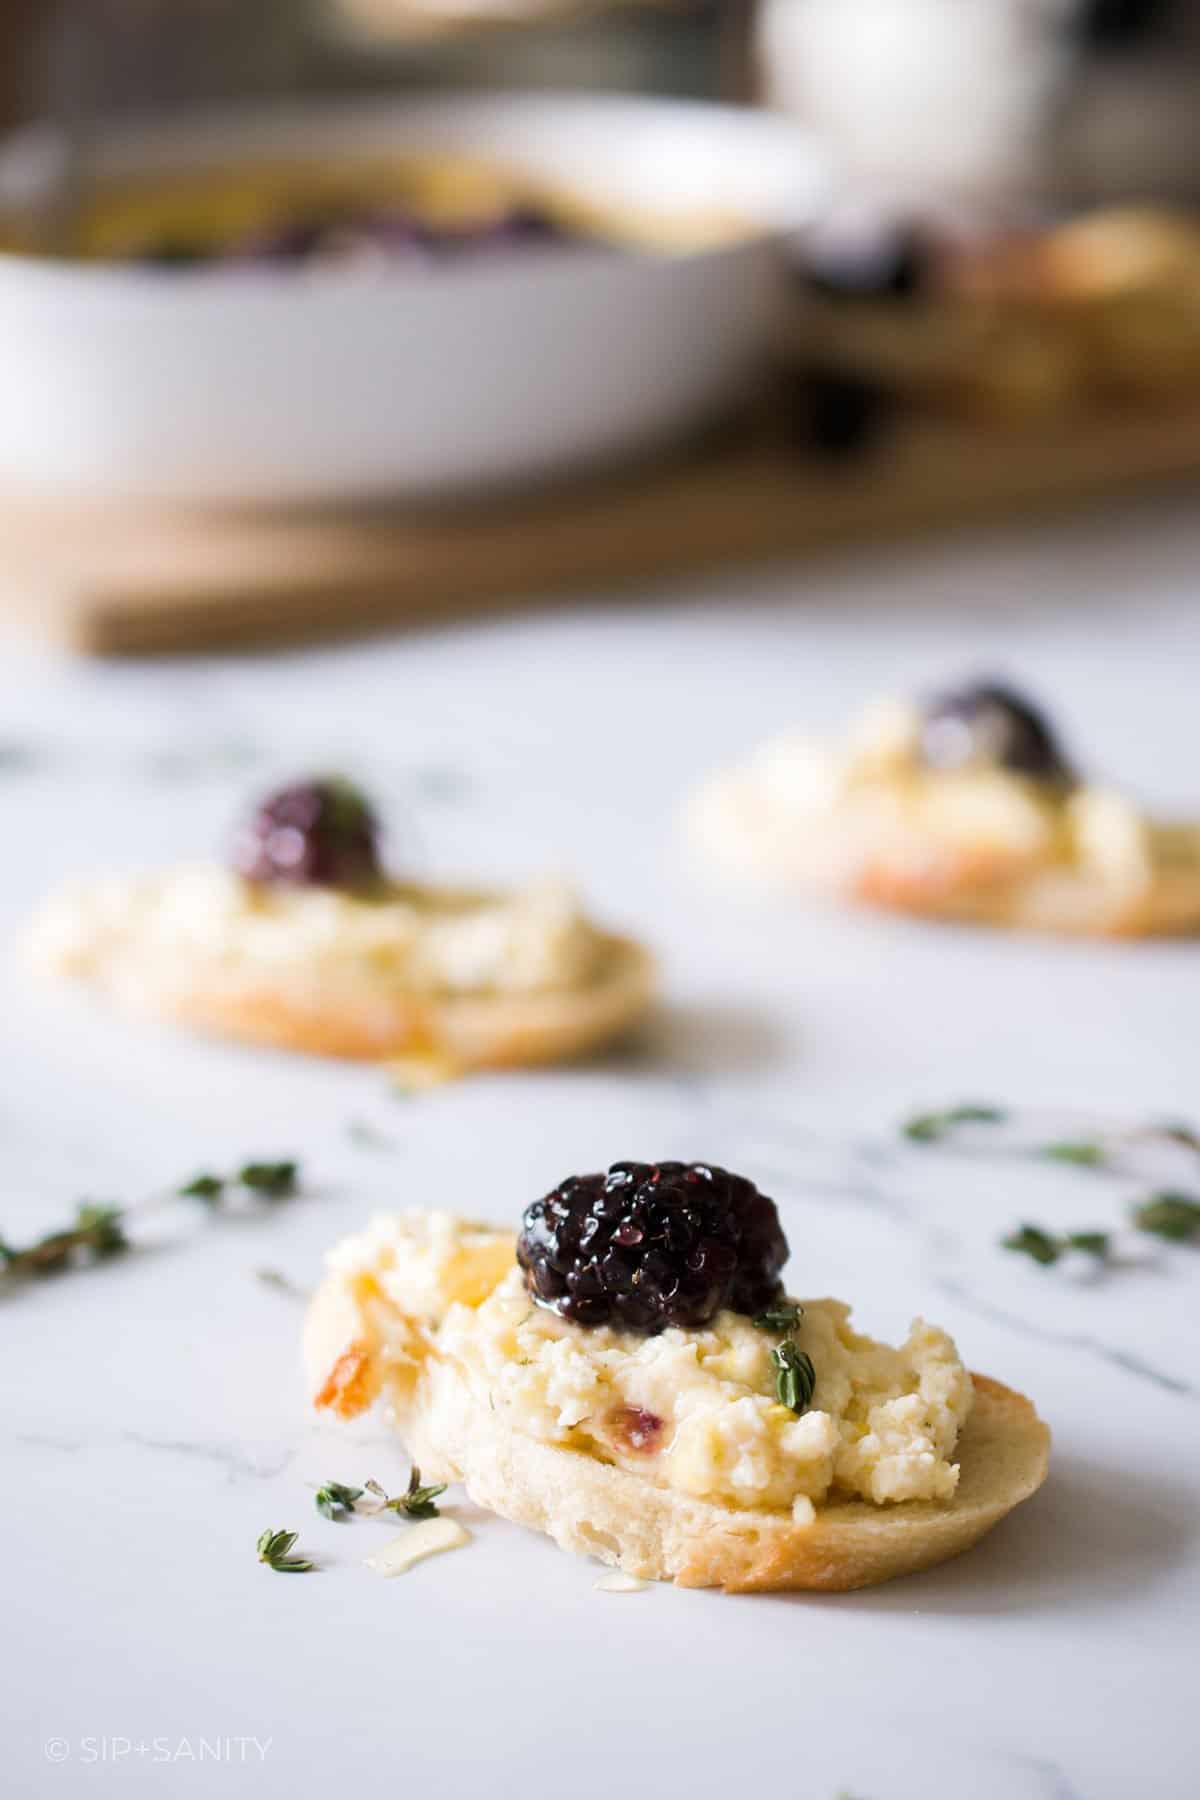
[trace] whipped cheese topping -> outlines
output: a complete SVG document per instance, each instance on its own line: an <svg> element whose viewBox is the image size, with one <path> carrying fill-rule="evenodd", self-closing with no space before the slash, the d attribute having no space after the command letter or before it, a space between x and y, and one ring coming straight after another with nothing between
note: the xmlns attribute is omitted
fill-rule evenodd
<svg viewBox="0 0 1200 1800"><path fill-rule="evenodd" d="M391 883L376 897L325 888L254 885L217 865L196 865L140 876L114 876L74 884L49 901L35 922L29 945L34 961L54 972L84 980L134 978L169 989L215 971L233 978L398 990L420 994L531 992L582 986L595 976L606 942L585 917L568 887L548 881L503 896Z"/></svg>
<svg viewBox="0 0 1200 1800"><path fill-rule="evenodd" d="M904 1345L894 1349L855 1332L845 1303L830 1299L805 1301L794 1341L812 1358L817 1380L811 1407L799 1417L777 1400L772 1348L779 1340L740 1315L724 1311L704 1330L669 1329L656 1336L578 1326L532 1304L512 1259L513 1237L442 1215L418 1213L377 1219L330 1254L330 1269L358 1296L363 1321L398 1396L408 1391L426 1354L451 1359L489 1407L506 1416L513 1431L619 1465L660 1486L739 1508L788 1509L803 1523L823 1501L854 1496L876 1503L951 1499L959 1479L953 1449L972 1402L971 1380L947 1334L918 1319Z"/></svg>
<svg viewBox="0 0 1200 1800"><path fill-rule="evenodd" d="M869 865L926 874L935 869L956 874L967 885L1060 871L1080 873L1117 893L1144 887L1164 861L1189 857L1200 864L1200 830L1158 825L1117 792L1087 784L1064 787L999 768L928 769L919 757L919 713L903 703L886 702L866 710L840 745L826 745L794 732L767 743L741 767L710 781L695 800L691 820L698 838L721 859L756 868L769 877L800 882L854 881Z"/></svg>

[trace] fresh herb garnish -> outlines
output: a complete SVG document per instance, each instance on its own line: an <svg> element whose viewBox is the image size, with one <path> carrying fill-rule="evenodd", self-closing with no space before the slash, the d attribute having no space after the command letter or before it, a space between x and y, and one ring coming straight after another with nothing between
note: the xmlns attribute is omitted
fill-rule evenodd
<svg viewBox="0 0 1200 1800"><path fill-rule="evenodd" d="M1080 1251L1104 1259L1109 1255L1111 1241L1109 1233L1097 1230L1085 1230L1068 1233L1064 1240L1066 1248Z"/></svg>
<svg viewBox="0 0 1200 1800"><path fill-rule="evenodd" d="M295 1192L298 1178L298 1165L293 1159L274 1162L250 1162L243 1165L238 1172L237 1180L245 1188L266 1198L281 1198L290 1196Z"/></svg>
<svg viewBox="0 0 1200 1800"><path fill-rule="evenodd" d="M946 1110L915 1115L902 1125L903 1135L911 1141L919 1143L935 1142L945 1137L957 1126L969 1124L1004 1124L1008 1115L1001 1109L993 1106L976 1104L963 1104Z"/></svg>
<svg viewBox="0 0 1200 1800"><path fill-rule="evenodd" d="M1068 1250L1076 1250L1103 1260L1109 1255L1110 1237L1108 1233L1095 1230L1083 1230L1060 1235L1052 1234L1040 1227L1025 1222L1016 1232L1001 1240L1003 1248L1027 1255L1042 1266L1054 1265Z"/></svg>
<svg viewBox="0 0 1200 1800"><path fill-rule="evenodd" d="M262 1532L257 1541L258 1560L278 1572L310 1572L316 1567L311 1560L301 1556L293 1556L291 1552L299 1534L293 1531L268 1529Z"/></svg>
<svg viewBox="0 0 1200 1800"><path fill-rule="evenodd" d="M799 1322L802 1315L802 1308L796 1303L789 1300L783 1300L773 1304L760 1314L754 1317L752 1322L757 1329L780 1333L792 1331Z"/></svg>
<svg viewBox="0 0 1200 1800"><path fill-rule="evenodd" d="M1048 1267L1057 1261L1062 1252L1061 1243L1057 1238L1038 1227L1030 1224L1024 1224L1016 1231L1002 1240L1002 1247L1027 1255L1040 1264Z"/></svg>
<svg viewBox="0 0 1200 1800"><path fill-rule="evenodd" d="M949 1137L958 1125L1012 1123L1015 1132L1003 1134L998 1142L988 1142L981 1148L1092 1168L1109 1168L1140 1149L1181 1150L1200 1155L1200 1131L1185 1121L1168 1119L1113 1126L1100 1124L1087 1134L1059 1139L1032 1137L1029 1132L1036 1114L1029 1114L1024 1131L1020 1111L987 1105L966 1104L943 1111L918 1114L902 1125L903 1134L916 1143L934 1143Z"/></svg>
<svg viewBox="0 0 1200 1800"><path fill-rule="evenodd" d="M223 1196L226 1184L225 1179L211 1173L203 1172L195 1176L178 1190L181 1197L195 1198L215 1202Z"/></svg>
<svg viewBox="0 0 1200 1800"><path fill-rule="evenodd" d="M776 1391L778 1400L796 1414L802 1414L810 1404L815 1389L816 1373L810 1357L789 1340L771 1349L771 1357L776 1369Z"/></svg>
<svg viewBox="0 0 1200 1800"><path fill-rule="evenodd" d="M1133 1219L1138 1229L1173 1242L1189 1242L1200 1230L1200 1202L1188 1195L1177 1191L1166 1190L1152 1195L1134 1210Z"/></svg>
<svg viewBox="0 0 1200 1800"><path fill-rule="evenodd" d="M180 1196L199 1199L214 1206L223 1200L230 1189L241 1188L259 1197L270 1199L288 1197L296 1192L300 1167L295 1160L277 1161L251 1161L244 1164L232 1175L219 1175L209 1171L201 1171L177 1190Z"/></svg>
<svg viewBox="0 0 1200 1800"><path fill-rule="evenodd" d="M276 1200L295 1193L300 1169L296 1162L248 1162L231 1178L204 1171L196 1174L184 1184L126 1207L80 1204L72 1225L50 1232L29 1246L17 1247L0 1237L0 1276L32 1276L50 1274L78 1263L101 1261L130 1248L126 1228L128 1220L180 1197L198 1199L214 1210L232 1188L240 1188L260 1199Z"/></svg>
<svg viewBox="0 0 1200 1800"><path fill-rule="evenodd" d="M1038 1146L1032 1154L1045 1159L1085 1167L1100 1167L1108 1161L1108 1153L1103 1145L1093 1140L1067 1140Z"/></svg>
<svg viewBox="0 0 1200 1800"><path fill-rule="evenodd" d="M99 1261L120 1253L129 1247L124 1228L122 1208L85 1203L79 1206L73 1225L47 1234L31 1245L20 1249L0 1240L0 1264L5 1274L38 1276L56 1273L79 1260Z"/></svg>
<svg viewBox="0 0 1200 1800"><path fill-rule="evenodd" d="M421 1486L419 1470L414 1464L407 1488L402 1495L389 1498L384 1488L377 1482L369 1479L364 1486L379 1502L378 1510L395 1512L413 1520L429 1519L438 1516L437 1500L446 1490L446 1484Z"/></svg>
<svg viewBox="0 0 1200 1800"><path fill-rule="evenodd" d="M317 1510L325 1517L331 1520L345 1519L354 1511L355 1502L363 1495L364 1489L328 1481L316 1491L315 1500Z"/></svg>

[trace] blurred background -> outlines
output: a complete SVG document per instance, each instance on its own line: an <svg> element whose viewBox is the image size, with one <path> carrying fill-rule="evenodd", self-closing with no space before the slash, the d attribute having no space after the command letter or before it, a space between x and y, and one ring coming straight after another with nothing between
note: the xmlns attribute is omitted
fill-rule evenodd
<svg viewBox="0 0 1200 1800"><path fill-rule="evenodd" d="M243 96L460 85L614 88L661 94L762 98L813 119L859 167L917 175L941 185L977 175L988 185L1019 170L1054 189L1091 193L1194 192L1200 127L1194 102L1200 18L1188 0L325 0L261 0L251 8L232 0L6 0L0 78L6 122L53 113L73 87L106 112Z"/></svg>
<svg viewBox="0 0 1200 1800"><path fill-rule="evenodd" d="M438 605L784 551L1190 475L1200 458L1199 9L1181 0L279 0L9 0L0 15L0 245L0 369L10 401L0 428L0 527L37 614L83 648L137 648L355 623L411 611L400 570ZM609 490L606 534L577 499L536 511L483 525L475 502L503 494L526 508L569 478L655 469L721 441L725 476L651 481L637 523ZM288 537L267 510L338 509L339 529ZM99 262L131 276L115 304L81 278ZM428 501L455 509L456 530L414 537ZM346 514L362 501L403 503L388 526ZM560 262L579 243L614 255ZM627 97L619 114L589 95Z"/></svg>

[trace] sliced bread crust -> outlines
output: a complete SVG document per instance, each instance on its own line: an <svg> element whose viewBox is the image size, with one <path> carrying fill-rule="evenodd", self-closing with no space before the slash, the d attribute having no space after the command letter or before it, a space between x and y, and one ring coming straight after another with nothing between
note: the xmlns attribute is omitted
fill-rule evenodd
<svg viewBox="0 0 1200 1800"><path fill-rule="evenodd" d="M808 1590L841 1591L868 1586L939 1563L969 1548L1045 1480L1050 1434L1027 1399L987 1377L975 1376L976 1401L959 1440L960 1481L954 1500L879 1506L858 1499L819 1506L812 1524L795 1524L789 1514L731 1509L670 1490L584 1454L513 1432L457 1365L430 1348L410 1383L390 1398L394 1424L426 1477L463 1482L474 1502L506 1518L545 1533L564 1549L589 1554L634 1576L731 1591ZM331 1278L317 1291L306 1326L305 1354L318 1405L351 1417L378 1398L384 1378L371 1344L362 1338L362 1317L343 1281Z"/></svg>
<svg viewBox="0 0 1200 1800"><path fill-rule="evenodd" d="M638 1022L649 1007L656 984L656 965L650 953L633 940L608 934L600 939L596 976L584 985L536 992L418 996L381 985L327 986L306 980L304 969L248 973L202 957L160 981L156 965L138 956L137 947L122 947L87 979L126 1010L162 1019L208 1035L320 1056L361 1061L426 1054L443 1060L456 1071L547 1063L583 1055L615 1039Z"/></svg>
<svg viewBox="0 0 1200 1800"><path fill-rule="evenodd" d="M931 841L927 858L898 863L834 818L822 823L820 830L781 849L777 834L765 834L761 820L748 823L739 804L737 782L719 776L698 794L689 813L689 828L699 850L737 879L818 899L840 900L947 922L1088 937L1186 936L1200 932L1200 865L1163 869L1134 890L1115 888L1082 869L1048 867L1026 859L986 853L950 852Z"/></svg>

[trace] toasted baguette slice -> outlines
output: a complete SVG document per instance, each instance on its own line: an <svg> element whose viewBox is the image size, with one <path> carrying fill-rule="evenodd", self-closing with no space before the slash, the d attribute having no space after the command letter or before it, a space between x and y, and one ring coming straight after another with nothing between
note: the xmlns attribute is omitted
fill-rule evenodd
<svg viewBox="0 0 1200 1800"><path fill-rule="evenodd" d="M324 1056L368 1060L416 1057L452 1072L556 1061L585 1053L608 1042L639 1021L651 1001L656 979L655 961L641 944L593 929L586 976L572 982L519 989L408 990L377 971L367 956L348 974L306 956L303 941L293 955L240 959L226 957L219 933L211 944L201 935L165 949L137 929L136 911L124 916L122 891L104 901L118 916L118 928L77 935L73 908L93 897L88 885L53 898L32 922L24 947L33 966L47 974L81 981L128 1010L234 1040Z"/></svg>
<svg viewBox="0 0 1200 1800"><path fill-rule="evenodd" d="M727 1508L666 1489L589 1456L515 1433L473 1390L457 1366L430 1347L413 1379L389 1396L391 1417L423 1475L437 1480L462 1481L474 1502L515 1522L545 1532L563 1549L586 1553L638 1577L731 1591L804 1590L842 1591L872 1585L934 1565L969 1548L1042 1484L1047 1470L1049 1434L1028 1399L983 1376L975 1376L975 1403L959 1441L960 1482L952 1503L913 1502L884 1506L853 1500L820 1506L811 1525L796 1525L788 1514ZM370 1344L362 1339L362 1316L344 1283L330 1278L316 1293L306 1325L305 1354L317 1404L348 1418L379 1398L385 1377Z"/></svg>
<svg viewBox="0 0 1200 1800"><path fill-rule="evenodd" d="M635 1025L648 1009L655 985L655 965L650 953L632 940L611 936L603 939L596 979L578 987L532 993L428 997L386 991L348 995L270 981L234 982L219 969L197 968L187 987L163 997L156 1011L189 1028L246 1042L323 1056L367 1060L428 1054L462 1071L548 1063L579 1056L607 1044Z"/></svg>
<svg viewBox="0 0 1200 1800"><path fill-rule="evenodd" d="M1089 937L1187 936L1200 932L1200 834L1176 831L1186 852L1166 861L1135 886L1110 883L1085 866L1051 864L990 849L953 851L931 840L927 855L896 859L884 846L865 841L861 832L833 817L787 844L779 831L767 832L761 819L747 817L737 775L715 777L693 798L686 821L689 836L701 854L739 880L816 899L850 902L947 922Z"/></svg>
<svg viewBox="0 0 1200 1800"><path fill-rule="evenodd" d="M947 921L1066 935L1118 938L1194 935L1200 928L1200 863L1193 869L1159 871L1134 892L1114 888L1084 870L1037 870L1006 878L962 878L931 863L925 871L900 870L880 862L863 867L849 897L864 903Z"/></svg>

